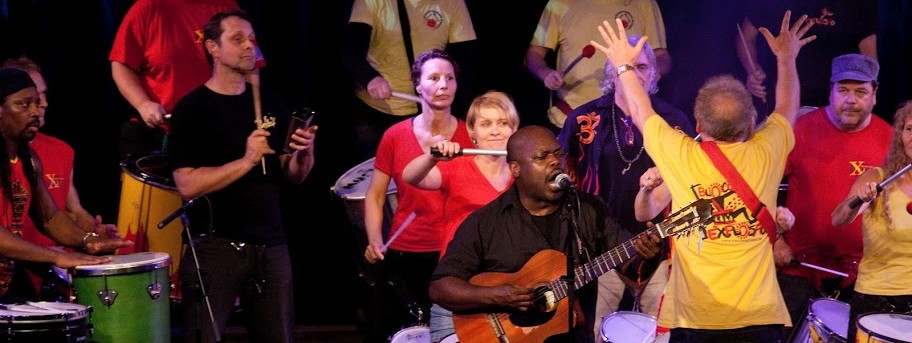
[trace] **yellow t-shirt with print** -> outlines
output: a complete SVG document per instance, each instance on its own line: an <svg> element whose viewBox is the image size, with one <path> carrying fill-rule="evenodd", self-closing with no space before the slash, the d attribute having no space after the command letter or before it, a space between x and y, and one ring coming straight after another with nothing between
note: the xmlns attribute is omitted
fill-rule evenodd
<svg viewBox="0 0 912 343"><path fill-rule="evenodd" d="M880 196L888 205L892 225L888 225L885 211L881 207L876 210L869 206L863 215L862 225L863 245L863 257L858 268L858 276L855 286L855 291L866 294L890 296L907 295L912 294L912 217L905 208L912 198L897 187L888 186ZM881 181L886 177L882 168L874 168L879 173Z"/></svg>
<svg viewBox="0 0 912 343"><path fill-rule="evenodd" d="M713 219L703 233L673 238L672 270L660 312L658 325L669 328L728 329L755 325L787 324L791 321L778 285L769 234L775 234L775 230L764 230L755 215L749 211L705 153L693 139L669 126L661 117L656 115L649 118L644 125L644 143L646 150L659 168L672 196L674 210L684 207L698 198L709 199L714 203ZM783 176L786 158L794 145L795 139L791 126L782 115L774 114L745 142L718 144L721 150L768 209L775 210L778 187Z"/></svg>

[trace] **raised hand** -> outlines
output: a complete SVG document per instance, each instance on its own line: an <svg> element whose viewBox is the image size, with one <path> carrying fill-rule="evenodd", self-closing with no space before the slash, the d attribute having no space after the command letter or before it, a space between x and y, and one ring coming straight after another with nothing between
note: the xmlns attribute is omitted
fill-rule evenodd
<svg viewBox="0 0 912 343"><path fill-rule="evenodd" d="M595 41L589 43L604 53L614 66L620 66L625 64L632 65L643 48L648 37L642 36L635 46L631 46L628 42L626 31L620 19L615 20L618 29L616 33L611 24L606 20L597 28L604 42L604 46Z"/></svg>
<svg viewBox="0 0 912 343"><path fill-rule="evenodd" d="M767 28L763 27L759 28L759 30L766 40L773 53L780 59L793 59L797 57L798 53L803 46L816 39L816 35L804 37L813 25L813 21L807 21L807 15L802 15L793 25L789 26L791 11L786 11L781 24L779 36L773 36Z"/></svg>

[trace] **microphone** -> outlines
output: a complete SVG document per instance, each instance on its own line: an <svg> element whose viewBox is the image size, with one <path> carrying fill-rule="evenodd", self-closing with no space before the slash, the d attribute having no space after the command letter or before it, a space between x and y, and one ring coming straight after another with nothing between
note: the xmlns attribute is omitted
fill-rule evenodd
<svg viewBox="0 0 912 343"><path fill-rule="evenodd" d="M583 49L581 54L570 63L564 70L560 75L564 76L577 64L584 58L591 58L595 53L595 48L591 44L587 44Z"/></svg>
<svg viewBox="0 0 912 343"><path fill-rule="evenodd" d="M906 207L907 213L912 214L912 202L908 202L910 203L907 203Z"/></svg>
<svg viewBox="0 0 912 343"><path fill-rule="evenodd" d="M176 210L170 214L157 225L158 228L161 229L178 217L186 213L187 208L188 208L199 198L197 197L191 199L185 203Z"/></svg>
<svg viewBox="0 0 912 343"><path fill-rule="evenodd" d="M877 185L876 189L878 194L890 183L892 182L900 176L901 176L911 169L912 169L912 164L909 164L900 170ZM863 202L860 198L856 196L849 204L850 209L857 209ZM911 209L907 206L907 212Z"/></svg>
<svg viewBox="0 0 912 343"><path fill-rule="evenodd" d="M576 189L576 185L573 183L568 175L564 173L559 173L554 179L551 184L555 185L561 189L566 190Z"/></svg>
<svg viewBox="0 0 912 343"><path fill-rule="evenodd" d="M474 149L468 148L461 148L454 156L469 155L482 155L503 156L507 156L507 151L505 150ZM431 147L430 151L432 155L440 157L443 156L437 147Z"/></svg>

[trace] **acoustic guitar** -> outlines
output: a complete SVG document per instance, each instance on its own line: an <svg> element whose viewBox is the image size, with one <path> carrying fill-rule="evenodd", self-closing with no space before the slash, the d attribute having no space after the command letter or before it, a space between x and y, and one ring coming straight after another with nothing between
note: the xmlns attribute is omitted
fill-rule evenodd
<svg viewBox="0 0 912 343"><path fill-rule="evenodd" d="M582 265L576 267L573 289L568 289L568 284L562 277L566 268L566 256L557 250L543 250L534 255L519 271L513 273L491 272L478 274L469 279L469 283L479 286L495 286L511 283L522 285L534 285L536 296L530 309L526 311L479 313L453 313L453 319L456 333L461 343L486 342L520 342L539 343L551 336L567 332L568 314L568 302L564 301L569 292L578 289L618 266L635 255L634 242L641 235L656 233L663 238L690 234L697 231L702 235L706 225L712 220L713 206L709 200L699 199L670 215L660 223L618 246Z"/></svg>

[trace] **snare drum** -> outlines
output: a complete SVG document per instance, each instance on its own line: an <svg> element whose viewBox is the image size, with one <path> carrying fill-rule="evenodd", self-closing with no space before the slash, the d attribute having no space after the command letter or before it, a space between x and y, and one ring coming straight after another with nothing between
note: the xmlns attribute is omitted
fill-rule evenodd
<svg viewBox="0 0 912 343"><path fill-rule="evenodd" d="M102 343L117 342L170 342L170 286L168 274L171 259L168 254L160 252L140 252L126 255L114 255L112 262L106 264L79 266L75 268L73 280L77 303L93 307L94 340Z"/></svg>
<svg viewBox="0 0 912 343"><path fill-rule="evenodd" d="M71 303L55 302L35 302L35 303L3 305L4 309L0 309L0 341L21 342L85 342L91 337L86 320L93 308Z"/></svg>
<svg viewBox="0 0 912 343"><path fill-rule="evenodd" d="M159 230L156 224L183 205L172 178L172 170L168 167L167 156L159 153L143 156L130 158L122 164L122 184L117 225L119 233L123 238L133 240L135 244L131 248L119 249L118 254L130 254L136 252L163 252L172 257L173 263L169 274L173 283L179 290L179 265L183 250L182 238L183 228L180 220L176 220Z"/></svg>
<svg viewBox="0 0 912 343"><path fill-rule="evenodd" d="M794 332L792 342L797 343L811 342L818 343L846 342L850 314L849 313L850 306L846 303L834 299L826 298L820 298L811 301L808 307L808 313L801 326Z"/></svg>
<svg viewBox="0 0 912 343"><path fill-rule="evenodd" d="M359 276L365 279L368 283L373 284L374 272L372 266L366 264L362 255L367 243L366 230L364 224L364 200L371 181L375 158L372 158L350 169L339 178L331 190L334 194L344 201L345 209L353 230L353 253L359 269ZM384 206L383 227L382 232L384 238L388 236L394 211L397 206L397 187L392 178L387 188L387 199Z"/></svg>
<svg viewBox="0 0 912 343"><path fill-rule="evenodd" d="M601 337L604 343L612 343L653 342L656 335L656 321L654 317L644 313L629 311L617 311L603 317L601 324Z"/></svg>
<svg viewBox="0 0 912 343"><path fill-rule="evenodd" d="M389 343L431 343L431 338L430 329L426 326L413 326L401 330L392 336Z"/></svg>
<svg viewBox="0 0 912 343"><path fill-rule="evenodd" d="M875 342L882 343L905 343L912 342L912 316L903 314L881 313L875 313L859 316L857 321L856 342L863 343Z"/></svg>

